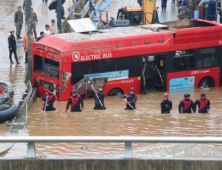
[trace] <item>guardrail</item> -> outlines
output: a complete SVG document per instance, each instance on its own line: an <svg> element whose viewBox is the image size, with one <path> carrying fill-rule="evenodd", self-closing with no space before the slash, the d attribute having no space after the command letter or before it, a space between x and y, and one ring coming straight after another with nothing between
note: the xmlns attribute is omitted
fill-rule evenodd
<svg viewBox="0 0 222 170"><path fill-rule="evenodd" d="M90 143L125 143L124 158L128 159L132 159L133 158L133 154L132 147L131 143L222 143L222 137L122 137L116 136L108 137L110 136L105 137L93 136L75 137L61 136L53 136L49 137L45 136L35 136L25 137L17 136L15 137L1 137L0 139L0 143L8 143L6 142L21 143L26 142L28 143L27 154L26 158L36 158L35 144L36 142L41 143L45 142L50 143L54 142L59 143L75 143L79 142Z"/></svg>

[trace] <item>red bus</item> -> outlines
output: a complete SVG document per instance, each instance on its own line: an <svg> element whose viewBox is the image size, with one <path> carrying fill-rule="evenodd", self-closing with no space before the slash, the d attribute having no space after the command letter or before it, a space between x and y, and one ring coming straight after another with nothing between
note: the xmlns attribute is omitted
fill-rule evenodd
<svg viewBox="0 0 222 170"><path fill-rule="evenodd" d="M99 77L108 76L109 78L104 89L106 95L113 95L119 92L124 93L128 92L131 87L135 87L137 93L145 93L145 89L153 87L157 90L166 91L186 90L197 88L200 86L214 86L218 87L221 83L221 75L222 31L222 27L219 23L203 20L183 20L164 23L160 25L153 25L154 29L150 29L145 26L118 28L102 30L92 33L70 33L46 36L38 42L34 43L32 48L33 52L33 76L40 95L43 94L44 84L53 85L57 88L56 94L59 100L68 100L72 89L75 84L85 77Z"/></svg>

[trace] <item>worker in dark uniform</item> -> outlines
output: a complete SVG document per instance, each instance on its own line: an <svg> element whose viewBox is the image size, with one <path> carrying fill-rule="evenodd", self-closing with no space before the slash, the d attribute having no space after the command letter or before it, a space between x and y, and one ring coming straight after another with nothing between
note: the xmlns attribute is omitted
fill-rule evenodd
<svg viewBox="0 0 222 170"><path fill-rule="evenodd" d="M97 110L105 110L106 109L104 105L105 92L103 91L104 87L103 85L99 85L99 89L98 93L95 89L94 91L95 95L94 99L95 101L95 105L94 109Z"/></svg>
<svg viewBox="0 0 222 170"><path fill-rule="evenodd" d="M27 14L28 16L27 12L28 4L28 0L24 0L23 5L23 9L25 13L25 19L26 25L28 21L27 22L28 18ZM31 7L32 5L32 0L31 1Z"/></svg>
<svg viewBox="0 0 222 170"><path fill-rule="evenodd" d="M14 53L15 61L16 59L17 64L20 64L17 57L17 53L16 50L17 48L14 34L14 30L10 30L10 34L11 34L8 38L8 43L9 47L8 45L9 49L9 57L11 64L13 64L12 57L12 53Z"/></svg>
<svg viewBox="0 0 222 170"><path fill-rule="evenodd" d="M161 114L166 114L170 113L170 111L172 108L172 103L169 99L169 96L166 92L164 95L164 98L161 103Z"/></svg>
<svg viewBox="0 0 222 170"><path fill-rule="evenodd" d="M186 93L185 95L184 93L184 99L180 101L179 106L179 113L192 113L193 110L193 113L196 113L196 110L193 102L190 98L190 94Z"/></svg>
<svg viewBox="0 0 222 170"><path fill-rule="evenodd" d="M80 111L84 110L83 100L81 96L77 94L77 91L78 90L74 89L72 90L72 94L68 101L65 112L67 112L70 105L71 105L71 112L82 112ZM80 103L81 105L81 110L80 107Z"/></svg>
<svg viewBox="0 0 222 170"><path fill-rule="evenodd" d="M18 10L15 14L14 17L14 21L16 28L16 33L17 39L21 39L22 38L21 35L20 37L23 23L23 14L21 10L22 10L22 7L20 6L19 5Z"/></svg>
<svg viewBox="0 0 222 170"><path fill-rule="evenodd" d="M53 106L54 103L56 98L55 97L54 93L53 95L54 89L53 87L50 87L49 92L45 93L45 94L42 99L42 100L46 102L44 102L44 106L43 111L45 109L47 111L55 111L56 110Z"/></svg>
<svg viewBox="0 0 222 170"><path fill-rule="evenodd" d="M135 94L135 88L133 87L131 88L130 89L130 93L125 94L124 97L127 98L127 102L125 110L132 110L136 109L136 108L135 104L137 100L137 96Z"/></svg>
<svg viewBox="0 0 222 170"><path fill-rule="evenodd" d="M32 36L34 32L35 38L36 39L37 39L37 35L36 26L38 24L38 20L37 15L34 11L33 13L33 8L31 8L31 24Z"/></svg>
<svg viewBox="0 0 222 170"><path fill-rule="evenodd" d="M207 99L205 93L202 93L200 96L200 98L196 100L195 105L195 109L196 107L197 104L198 106L198 113L209 113L210 107L210 100Z"/></svg>

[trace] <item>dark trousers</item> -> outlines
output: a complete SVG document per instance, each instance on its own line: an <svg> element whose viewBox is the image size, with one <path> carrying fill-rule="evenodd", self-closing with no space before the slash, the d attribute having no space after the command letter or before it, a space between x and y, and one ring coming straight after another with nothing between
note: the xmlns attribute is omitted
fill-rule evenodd
<svg viewBox="0 0 222 170"><path fill-rule="evenodd" d="M17 63L18 63L17 52L16 54L16 49L12 49L10 50L9 48L9 57L11 64L12 62L12 53L14 53L14 56Z"/></svg>
<svg viewBox="0 0 222 170"><path fill-rule="evenodd" d="M28 60L28 52L25 52L25 61L27 64Z"/></svg>
<svg viewBox="0 0 222 170"><path fill-rule="evenodd" d="M49 0L42 0L44 1L43 2L45 1L46 4L48 1Z"/></svg>

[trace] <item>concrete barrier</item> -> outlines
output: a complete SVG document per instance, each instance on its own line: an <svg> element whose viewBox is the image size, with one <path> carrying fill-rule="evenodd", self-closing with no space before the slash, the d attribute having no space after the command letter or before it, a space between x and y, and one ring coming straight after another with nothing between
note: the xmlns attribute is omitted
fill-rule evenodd
<svg viewBox="0 0 222 170"><path fill-rule="evenodd" d="M222 164L222 159L178 159L174 158L170 159L171 158L147 159L124 159L120 158L110 159L91 159L86 158L82 159L62 159L57 158L29 159L16 159L2 158L0 161L0 170L58 170L213 170L221 170Z"/></svg>

